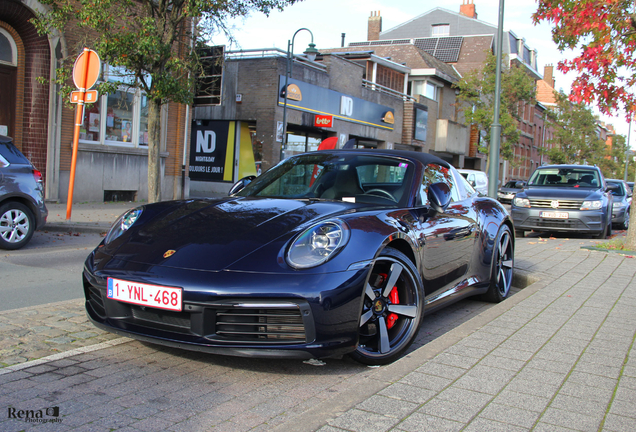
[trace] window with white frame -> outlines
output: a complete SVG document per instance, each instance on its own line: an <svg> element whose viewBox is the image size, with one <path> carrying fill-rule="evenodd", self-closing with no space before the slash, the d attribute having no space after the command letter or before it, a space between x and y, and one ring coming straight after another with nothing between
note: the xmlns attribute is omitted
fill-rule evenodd
<svg viewBox="0 0 636 432"><path fill-rule="evenodd" d="M437 25L432 25L432 29L431 36L434 37L442 37L449 36L450 34L450 25L448 24L435 24Z"/></svg>
<svg viewBox="0 0 636 432"><path fill-rule="evenodd" d="M83 123L80 129L80 141L87 143L128 146L133 147L146 147L148 143L148 108L146 95L138 89L131 88L129 85L123 84L115 92L101 96L99 100L85 109ZM101 79L113 82L117 81L130 84L132 78L124 69L105 65Z"/></svg>
<svg viewBox="0 0 636 432"><path fill-rule="evenodd" d="M433 83L426 80L413 80L411 83L411 91L410 95L414 97L419 95L423 95L429 99L433 100L437 100L438 90L437 91L438 86Z"/></svg>

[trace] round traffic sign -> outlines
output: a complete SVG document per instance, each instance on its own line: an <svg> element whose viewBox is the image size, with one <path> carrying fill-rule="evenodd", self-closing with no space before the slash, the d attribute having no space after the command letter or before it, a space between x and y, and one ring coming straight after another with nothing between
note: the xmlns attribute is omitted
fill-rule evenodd
<svg viewBox="0 0 636 432"><path fill-rule="evenodd" d="M99 76L101 62L99 56L95 51L85 48L83 52L78 57L75 62L73 70L73 79L74 83L78 89L83 89L88 90L95 84Z"/></svg>

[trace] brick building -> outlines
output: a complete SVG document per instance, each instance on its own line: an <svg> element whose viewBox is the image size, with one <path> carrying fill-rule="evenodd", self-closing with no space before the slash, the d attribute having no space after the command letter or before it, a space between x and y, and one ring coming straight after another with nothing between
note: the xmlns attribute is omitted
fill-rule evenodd
<svg viewBox="0 0 636 432"><path fill-rule="evenodd" d="M75 110L67 108L54 85L40 83L39 78L52 79L62 58L75 58L81 51L78 34L72 30L47 37L38 35L30 20L35 18L35 11L46 12L47 8L35 0L3 0L0 4L0 133L12 136L17 146L45 174L45 198L50 201L66 201L68 194ZM113 94L100 96L99 101L86 109L79 141L75 191L73 196L75 201L98 201L114 199L147 200L147 113L145 96L141 93L123 88ZM170 104L164 107L161 155L162 183L161 199L177 198L182 195L182 167L184 159L184 147L189 140L185 131L189 124L186 106ZM116 79L117 71L104 64L101 80Z"/></svg>
<svg viewBox="0 0 636 432"><path fill-rule="evenodd" d="M498 27L480 20L479 21L475 3L471 0L463 0L457 13L443 8L435 8L393 28L383 31L380 12L373 12L368 23L368 41L351 43L348 48L365 48L372 49L379 55L397 56L401 46L411 45L428 54L455 71L456 76L460 77L468 72L482 67L488 52L494 53ZM516 177L527 176L540 162L541 157L537 149L537 127L535 123L536 111L543 108L529 105L520 107L521 119L519 126L521 137L518 143L513 143L513 149L516 159L513 165L500 159L500 177L503 181L512 176ZM511 31L504 31L502 43L503 54L508 58L510 64L520 67L536 80L542 78L537 69L537 53L526 44L525 40ZM452 163L459 167L485 170L486 164L485 155L476 152L481 135L473 126L463 149L452 155ZM424 95L434 94L432 88L441 88L451 83L444 83L434 77L420 77L425 80ZM451 111L452 101L439 99L438 103L446 107L446 113L441 112L440 119L448 119L461 122L461 119L453 118ZM405 64L414 71L418 70L409 59L404 58ZM413 73L408 80L413 81L418 79ZM436 153L434 145L430 152Z"/></svg>
<svg viewBox="0 0 636 432"><path fill-rule="evenodd" d="M223 61L220 97L210 103L194 104L189 163L189 193L193 196L204 196L214 192L227 192L233 183L244 176L253 174L277 164L281 159L297 153L316 150L321 143L327 141L339 148L345 146L369 148L406 148L415 149L421 146L402 143L405 135L412 136L415 126L412 117L406 128L402 121L405 110L414 110L414 101L404 93L405 84L410 68L374 55L352 57L326 52L311 62L304 55L294 55L291 75L288 79L288 95L286 109L284 100L287 63L286 53L278 49L226 52ZM426 136L426 123L418 129ZM286 146L283 150L283 133L286 129Z"/></svg>

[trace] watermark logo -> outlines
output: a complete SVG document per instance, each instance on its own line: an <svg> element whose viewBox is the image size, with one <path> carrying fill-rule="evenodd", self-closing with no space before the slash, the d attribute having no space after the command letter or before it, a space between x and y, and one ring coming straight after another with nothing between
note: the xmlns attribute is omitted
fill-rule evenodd
<svg viewBox="0 0 636 432"><path fill-rule="evenodd" d="M24 421L30 423L61 423L62 419L59 416L59 407L56 406L37 410L30 410L20 409L13 407L8 407L8 418Z"/></svg>

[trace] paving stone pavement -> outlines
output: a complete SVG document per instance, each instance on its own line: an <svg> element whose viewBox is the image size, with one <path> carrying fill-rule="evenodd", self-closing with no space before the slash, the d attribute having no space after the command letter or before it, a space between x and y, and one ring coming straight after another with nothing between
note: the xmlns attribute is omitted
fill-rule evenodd
<svg viewBox="0 0 636 432"><path fill-rule="evenodd" d="M596 242L587 239L547 238L532 236L516 242L516 267L520 279L530 284L499 305L477 309L477 314L464 317L466 306L445 310L456 317L450 325L430 316L412 352L390 366L367 368L347 359L327 361L323 367L296 361L260 360L215 356L154 346L101 332L87 323L80 300L0 313L0 414L0 431L38 430L121 431L356 431L636 431L636 356L633 349L636 332L636 261L632 256L581 249ZM42 413L42 418L59 422L27 422L17 417L22 409ZM59 418L46 412L57 407Z"/></svg>

